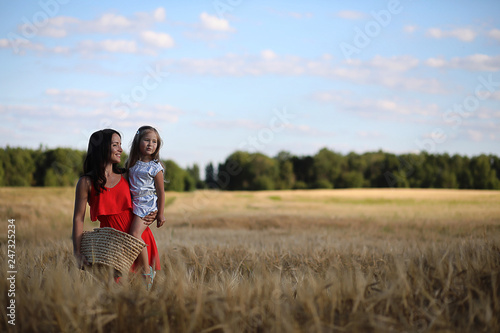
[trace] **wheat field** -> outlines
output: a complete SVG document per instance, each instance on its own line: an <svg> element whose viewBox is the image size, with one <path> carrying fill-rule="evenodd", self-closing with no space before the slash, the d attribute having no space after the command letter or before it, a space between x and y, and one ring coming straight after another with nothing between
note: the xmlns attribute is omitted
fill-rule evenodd
<svg viewBox="0 0 500 333"><path fill-rule="evenodd" d="M15 326L8 323L8 310L5 305L0 310L0 331L13 332L500 332L500 191L484 191L389 189L237 192L201 191L189 193L166 193L166 226L153 229L161 256L162 270L158 272L153 289L147 292L140 278L131 275L119 285L102 273L77 270L72 257L71 227L74 193L73 188L0 188L1 241L0 278L2 305L15 299ZM15 219L16 241L15 254L16 268L15 297L9 297L7 225L9 219ZM86 229L91 230L99 225L90 221L87 214Z"/></svg>

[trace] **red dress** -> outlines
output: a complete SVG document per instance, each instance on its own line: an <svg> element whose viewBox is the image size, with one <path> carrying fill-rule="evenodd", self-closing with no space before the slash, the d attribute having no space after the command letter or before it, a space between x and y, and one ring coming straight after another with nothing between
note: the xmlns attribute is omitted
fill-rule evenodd
<svg viewBox="0 0 500 333"><path fill-rule="evenodd" d="M105 190L98 195L93 186L89 200L91 220L94 221L99 220L101 227L110 227L128 233L134 216L132 210L132 205L129 184L122 176L120 181L113 187ZM160 270L160 264L157 246L151 230L148 226L142 235L143 241L147 244L148 258L149 265L156 270ZM134 271L137 265L136 261L130 270Z"/></svg>

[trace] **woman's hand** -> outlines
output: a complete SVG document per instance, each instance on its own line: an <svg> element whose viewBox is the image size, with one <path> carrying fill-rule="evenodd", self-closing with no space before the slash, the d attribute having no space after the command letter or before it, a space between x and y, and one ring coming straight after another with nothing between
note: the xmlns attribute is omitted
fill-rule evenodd
<svg viewBox="0 0 500 333"><path fill-rule="evenodd" d="M143 216L144 224L148 226L153 223L156 219L158 211L154 211L144 217Z"/></svg>
<svg viewBox="0 0 500 333"><path fill-rule="evenodd" d="M166 219L165 218L163 214L158 214L157 217L157 228L161 227L165 222Z"/></svg>

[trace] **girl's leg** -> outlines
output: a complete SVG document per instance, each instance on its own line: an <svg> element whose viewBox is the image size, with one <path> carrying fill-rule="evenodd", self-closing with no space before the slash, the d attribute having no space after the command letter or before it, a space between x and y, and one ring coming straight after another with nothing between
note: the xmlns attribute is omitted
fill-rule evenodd
<svg viewBox="0 0 500 333"><path fill-rule="evenodd" d="M147 227L142 219L138 215L134 215L130 229L129 234L138 239L142 241L142 234ZM138 257L137 260L139 266L142 267L145 274L150 274L150 268L148 260L148 256L147 247L144 247Z"/></svg>

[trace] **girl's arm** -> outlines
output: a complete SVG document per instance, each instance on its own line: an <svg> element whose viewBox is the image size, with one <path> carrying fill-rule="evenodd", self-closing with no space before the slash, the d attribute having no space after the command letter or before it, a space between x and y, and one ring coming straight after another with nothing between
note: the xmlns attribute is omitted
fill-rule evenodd
<svg viewBox="0 0 500 333"><path fill-rule="evenodd" d="M162 226L165 222L164 211L165 202L164 181L163 171L159 171L161 172L158 172L154 179L155 187L157 195L157 206L158 210L157 217L157 226L158 228Z"/></svg>
<svg viewBox="0 0 500 333"><path fill-rule="evenodd" d="M88 260L80 253L81 237L82 239L84 221L86 208L87 203L91 185L88 177L81 177L77 184L76 188L73 221L73 234L72 232L74 254L76 258L78 266L80 267L84 264L89 265Z"/></svg>

